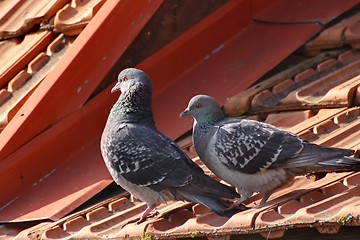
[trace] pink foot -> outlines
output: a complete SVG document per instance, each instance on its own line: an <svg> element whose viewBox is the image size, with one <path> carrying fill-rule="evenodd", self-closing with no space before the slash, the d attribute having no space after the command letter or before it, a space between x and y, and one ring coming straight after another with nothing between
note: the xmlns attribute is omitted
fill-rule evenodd
<svg viewBox="0 0 360 240"><path fill-rule="evenodd" d="M154 217L160 213L154 208L156 207L147 207L143 213L137 218L134 219L127 222L127 224L132 223L140 224L140 223L144 222L147 218L151 218ZM153 213L150 212L153 210L155 209L155 212Z"/></svg>

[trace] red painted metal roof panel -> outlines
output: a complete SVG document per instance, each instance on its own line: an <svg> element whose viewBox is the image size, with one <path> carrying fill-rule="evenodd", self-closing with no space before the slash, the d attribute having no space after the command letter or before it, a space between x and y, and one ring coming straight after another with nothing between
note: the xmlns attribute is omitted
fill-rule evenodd
<svg viewBox="0 0 360 240"><path fill-rule="evenodd" d="M178 137L191 128L192 119L185 120L178 117L179 113L185 108L190 98L195 95L201 93L211 95L217 99L223 104L227 97L231 96L248 87L290 54L308 39L321 29L321 26L314 24L300 24L289 27L288 25L272 25L257 23L253 23L244 30L210 50L196 63L178 76L174 76L173 82L168 85L166 89L157 94L157 89L154 87L155 92L153 108L156 122L159 128L173 138ZM175 65L174 60L167 58L166 64L157 63L158 65L168 69ZM146 61L139 66L148 71L154 82L158 80L152 76L152 69L147 67ZM175 99L171 101L164 101L164 99ZM167 51L166 47L159 51ZM203 37L210 37L211 31L208 36ZM164 117L165 110L167 116ZM149 57L148 61L153 60Z"/></svg>
<svg viewBox="0 0 360 240"><path fill-rule="evenodd" d="M1 208L0 213L0 222L14 222L46 219L57 220L67 214L99 192L113 181L106 168L103 162L98 146L99 139L95 139L92 143L82 148L80 152L76 153L66 161L57 166L24 191L15 196L7 205Z"/></svg>
<svg viewBox="0 0 360 240"><path fill-rule="evenodd" d="M116 96L108 94L110 87L95 97L79 110L66 117L27 143L1 162L1 182L6 183L11 182L11 184L0 184L2 196L0 205L5 206L0 209L0 222L9 221L22 221L28 219L41 219L46 217L55 219L64 215L83 203L108 185L111 181L107 170L100 155L99 142L100 135L111 104L116 100ZM60 201L56 202L57 209L53 207L54 196L57 199L66 199L66 201ZM43 196L43 201L36 200L37 196ZM74 187L78 192L72 193ZM57 184L60 179L63 184ZM19 210L26 206L23 212Z"/></svg>
<svg viewBox="0 0 360 240"><path fill-rule="evenodd" d="M271 7L255 16L255 19L271 23L317 23L325 24L336 18L339 14L344 12L355 6L356 4L360 3L360 1L356 0L346 0L340 1L336 0L320 1L307 0L295 1L282 0L277 2Z"/></svg>

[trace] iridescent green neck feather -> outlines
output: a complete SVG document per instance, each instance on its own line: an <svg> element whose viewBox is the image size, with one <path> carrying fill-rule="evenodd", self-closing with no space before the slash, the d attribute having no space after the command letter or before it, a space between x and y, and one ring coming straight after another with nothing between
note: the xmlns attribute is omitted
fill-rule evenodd
<svg viewBox="0 0 360 240"><path fill-rule="evenodd" d="M139 122L148 121L153 122L153 115L151 105L151 101L152 97L151 88L140 83L137 83L132 86L125 92L121 94L117 102L116 102L111 110L110 116L118 122Z"/></svg>

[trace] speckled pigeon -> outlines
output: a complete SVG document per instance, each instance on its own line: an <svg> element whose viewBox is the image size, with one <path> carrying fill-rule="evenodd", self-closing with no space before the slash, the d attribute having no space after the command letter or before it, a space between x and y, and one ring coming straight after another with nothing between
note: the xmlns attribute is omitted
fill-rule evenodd
<svg viewBox="0 0 360 240"><path fill-rule="evenodd" d="M310 143L291 133L280 129L268 124L252 120L229 118L225 118L221 108L212 97L205 95L197 95L190 100L188 106L179 116L190 115L194 117L193 139L196 150L204 164L216 175L232 185L240 189L242 196L237 202L238 205L248 198L255 192L265 193L259 205L264 204L275 189L286 184L296 176L309 173L351 171L360 169L360 159L349 157L354 151L344 149L325 147Z"/></svg>
<svg viewBox="0 0 360 240"><path fill-rule="evenodd" d="M220 215L230 217L237 211L227 211L229 201L223 198L236 199L239 195L234 189L219 182L204 174L203 170L188 157L173 141L157 130L154 123L151 104L152 96L152 89L151 80L143 71L133 68L129 68L122 71L118 77L118 81L111 91L122 91L118 101L113 105L101 138L101 151L106 165L115 182L134 196L147 203L147 209L140 215L138 223L151 215L151 211L160 203L165 203L171 200L184 200L202 204Z"/></svg>

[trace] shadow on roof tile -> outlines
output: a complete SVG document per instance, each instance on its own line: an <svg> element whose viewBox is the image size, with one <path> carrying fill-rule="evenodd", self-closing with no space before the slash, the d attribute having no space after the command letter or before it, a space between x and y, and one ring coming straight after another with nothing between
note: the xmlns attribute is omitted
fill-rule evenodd
<svg viewBox="0 0 360 240"><path fill-rule="evenodd" d="M52 228L47 230L46 229L42 236L42 237L46 239L63 239L68 237L71 236L70 234L65 231L59 226L56 226Z"/></svg>
<svg viewBox="0 0 360 240"><path fill-rule="evenodd" d="M162 218L153 222L150 227L152 228L151 232L153 232L158 235L164 234L167 232L172 232L178 227L184 224L188 219L196 217L195 216L193 212L188 210L189 209L184 209L179 211L178 211L173 214L166 219Z"/></svg>

